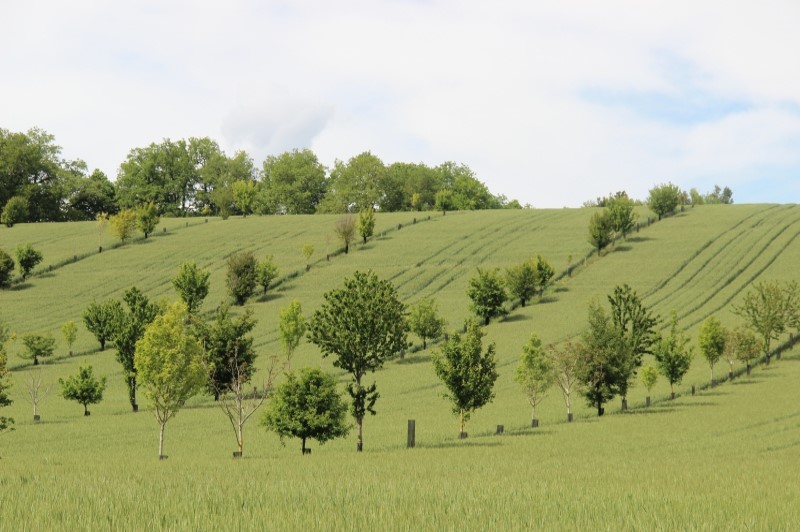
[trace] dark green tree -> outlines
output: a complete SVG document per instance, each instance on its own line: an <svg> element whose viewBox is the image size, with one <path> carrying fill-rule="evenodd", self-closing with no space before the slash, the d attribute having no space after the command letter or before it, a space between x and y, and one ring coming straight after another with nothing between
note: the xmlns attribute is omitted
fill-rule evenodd
<svg viewBox="0 0 800 532"><path fill-rule="evenodd" d="M214 318L208 323L199 322L195 334L200 340L204 348L207 365L210 370L207 389L214 397L215 401L219 400L220 395L232 391L231 383L235 381L244 383L249 382L256 369L254 363L257 355L253 347L253 338L249 335L257 324L252 315L252 311L248 309L239 317L232 316L228 305L222 305L215 311Z"/></svg>
<svg viewBox="0 0 800 532"><path fill-rule="evenodd" d="M310 149L296 150L285 152L277 156L270 156L263 162L262 177L263 188L268 197L269 213L304 214L313 214L325 195L327 185L325 168L318 160L316 155Z"/></svg>
<svg viewBox="0 0 800 532"><path fill-rule="evenodd" d="M610 315L597 303L592 303L589 308L588 325L582 337L577 376L583 387L582 392L589 406L596 406L599 417L604 414L604 404L617 394L624 374L632 373L633 359L625 347L619 329L615 327Z"/></svg>
<svg viewBox="0 0 800 532"><path fill-rule="evenodd" d="M114 300L108 300L101 303L93 302L87 307L83 314L83 320L87 330L93 334L100 344L100 350L103 351L107 341L113 339L117 327L118 321L122 318L123 312L121 302Z"/></svg>
<svg viewBox="0 0 800 532"><path fill-rule="evenodd" d="M210 285L209 278L210 272L206 270L200 270L194 261L183 262L177 275L172 281L173 286L181 299L185 303L190 314L195 314L199 309L208 293Z"/></svg>
<svg viewBox="0 0 800 532"><path fill-rule="evenodd" d="M39 264L43 259L42 253L35 249L29 244L17 246L16 252L17 260L21 276L22 276L23 280L27 278L30 274L35 266Z"/></svg>
<svg viewBox="0 0 800 532"><path fill-rule="evenodd" d="M410 308L408 318L409 330L421 338L423 342L423 349L427 349L427 339L434 339L439 337L443 332L446 322L439 314L436 302L431 298L423 298L415 305Z"/></svg>
<svg viewBox="0 0 800 532"><path fill-rule="evenodd" d="M690 367L693 356L693 350L688 337L678 330L677 319L677 314L673 311L671 320L670 333L666 336L661 336L654 345L653 351L659 371L669 381L671 388L671 398L675 398L674 385L680 383Z"/></svg>
<svg viewBox="0 0 800 532"><path fill-rule="evenodd" d="M28 334L22 337L22 342L26 350L19 354L21 358L33 361L33 365L39 365L39 358L47 358L53 355L55 348L55 338L51 335Z"/></svg>
<svg viewBox="0 0 800 532"><path fill-rule="evenodd" d="M380 279L371 271L366 273L356 271L352 278L346 278L342 288L332 290L324 294L325 301L310 320L308 338L321 349L324 358L330 355L336 356L333 365L348 372L353 380L346 388L352 400L351 413L355 419L358 433L357 451L363 451L363 421L366 413L375 414L374 405L379 396L376 383L364 387L363 380L368 372L373 372L381 367L386 359L398 353L406 347L407 326L405 316L406 311L391 283Z"/></svg>
<svg viewBox="0 0 800 532"><path fill-rule="evenodd" d="M92 365L85 367L80 367L77 375L69 377L65 380L60 378L58 381L62 388L62 395L65 399L76 401L84 406L84 416L90 416L88 405L98 403L102 400L104 391L106 387L106 378L96 379L93 374Z"/></svg>
<svg viewBox="0 0 800 532"><path fill-rule="evenodd" d="M0 248L0 288L6 288L10 286L14 267L14 262L11 256Z"/></svg>
<svg viewBox="0 0 800 532"><path fill-rule="evenodd" d="M10 198L3 208L0 214L0 222L10 228L17 223L21 223L27 221L28 215L28 199L22 196L15 196Z"/></svg>
<svg viewBox="0 0 800 532"><path fill-rule="evenodd" d="M663 216L673 213L681 202L681 190L675 185L670 183L656 186L650 190L647 202L650 209L658 215L658 219L661 220Z"/></svg>
<svg viewBox="0 0 800 532"><path fill-rule="evenodd" d="M507 296L502 279L500 277L497 269L491 270L485 270L478 267L478 275L470 279L468 287L467 294L471 301L471 309L476 314L483 319L484 323L488 325L492 317L506 316L507 312L504 306Z"/></svg>
<svg viewBox="0 0 800 532"><path fill-rule="evenodd" d="M536 264L531 260L527 260L507 268L505 275L505 283L512 297L520 300L520 305L524 307L527 301L536 293L538 285L538 278Z"/></svg>
<svg viewBox="0 0 800 532"><path fill-rule="evenodd" d="M10 373L7 368L7 358L4 347L7 333L2 323L0 323L0 407L10 406L13 402L8 393L11 386L10 379ZM14 422L13 418L4 416L0 416L0 432L7 430Z"/></svg>
<svg viewBox="0 0 800 532"><path fill-rule="evenodd" d="M598 257L604 248L608 246L613 240L613 222L607 211L593 213L589 226L589 236L588 240L590 244L598 250Z"/></svg>
<svg viewBox="0 0 800 532"><path fill-rule="evenodd" d="M346 162L336 161L330 175L327 194L320 204L320 211L330 213L358 212L362 210L379 206L382 199L382 194L380 188L386 169L383 163L378 157L367 151L353 157Z"/></svg>
<svg viewBox="0 0 800 532"><path fill-rule="evenodd" d="M228 268L227 271L226 282L229 293L237 305L243 305L252 294L256 286L258 263L251 251L242 251L229 256L227 263Z"/></svg>

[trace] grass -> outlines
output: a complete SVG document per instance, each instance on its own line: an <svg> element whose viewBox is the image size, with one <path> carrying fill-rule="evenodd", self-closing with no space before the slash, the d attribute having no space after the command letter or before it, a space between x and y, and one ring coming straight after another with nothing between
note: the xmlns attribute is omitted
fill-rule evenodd
<svg viewBox="0 0 800 532"><path fill-rule="evenodd" d="M17 333L48 332L60 339L57 356L42 368L49 383L76 372L79 364L90 363L110 380L105 400L84 419L81 406L52 394L41 404L42 423L33 425L24 382L34 369L16 356L20 342L11 347L15 404L2 412L17 419L16 431L0 436L0 485L4 492L2 529L26 530L80 528L347 528L579 528L654 529L695 528L789 529L800 520L796 507L800 418L797 407L800 360L795 350L767 368L691 397L688 388L708 381L708 369L698 353L674 403L662 378L652 394L657 403L645 411L643 387L634 387L628 400L634 410L622 415L616 399L601 420L575 396L577 422L567 425L561 396L553 389L540 410L541 429L529 430L529 407L511 378L523 345L533 331L549 343L577 335L585 322L587 304L628 281L663 318L674 308L694 339L700 322L713 312L729 327L740 321L729 309L755 279L794 279L800 251L797 239L800 210L795 206L745 206L698 207L639 230L598 259L585 239L588 209L433 214L380 214L374 240L325 260L339 248L330 230L336 217L310 216L209 220L165 220L167 232L98 254L94 223L22 225L0 230L0 247L9 250L26 241L43 251L46 265L82 257L0 293L0 317ZM496 342L500 373L494 402L472 417L467 441L457 441L457 425L429 363L431 347L390 362L375 377L379 388L378 415L365 420L365 453L356 456L354 436L314 448L312 456L300 457L299 441L282 445L254 421L246 428L245 459L232 461L235 440L223 415L208 397L194 398L166 428L167 462L157 461L157 427L149 413L130 414L121 373L112 348L101 353L81 323L75 357L68 357L58 328L65 320L77 320L90 300L117 297L134 283L153 298L175 298L169 281L184 259L211 270L212 291L203 307L207 313L224 298L224 258L239 249L274 255L285 281L267 297L256 296L248 303L259 322L254 334L261 355L277 351L277 311L297 297L308 315L354 269L372 269L395 284L406 302L434 296L452 329L470 315L464 290L476 267L502 268L540 253L560 272L570 264L579 266L547 293L544 301L514 310L506 320L490 324L487 339ZM332 367L309 343L303 342L292 365ZM406 420L417 422L417 449L405 450ZM307 241L317 249L308 273L300 250ZM505 424L506 435L495 436L495 425ZM715 373L726 374L726 365L718 364Z"/></svg>

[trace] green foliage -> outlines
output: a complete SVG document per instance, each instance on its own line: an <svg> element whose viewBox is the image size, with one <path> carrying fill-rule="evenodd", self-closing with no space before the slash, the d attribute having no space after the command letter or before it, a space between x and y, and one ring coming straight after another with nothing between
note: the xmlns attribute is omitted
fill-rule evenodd
<svg viewBox="0 0 800 532"><path fill-rule="evenodd" d="M144 235L145 239L152 233L160 221L157 208L154 202L151 201L139 207L136 211L136 226ZM124 241L122 237L119 238Z"/></svg>
<svg viewBox="0 0 800 532"><path fill-rule="evenodd" d="M17 246L16 253L17 260L19 267L20 273L23 279L26 279L30 274L35 266L39 264L43 259L42 253L36 250L29 244Z"/></svg>
<svg viewBox="0 0 800 532"><path fill-rule="evenodd" d="M493 389L497 377L494 342L490 343L484 354L482 347L482 339L485 334L476 320L468 320L463 338L459 333L452 334L445 342L440 351L434 353L432 361L434 370L447 389L444 397L451 401L453 413L459 416L460 432L464 433L465 423L474 411L491 402L494 397Z"/></svg>
<svg viewBox="0 0 800 532"><path fill-rule="evenodd" d="M203 349L199 342L187 329L185 323L188 314L182 302L170 305L164 314L158 316L147 328L143 336L136 344L134 365L145 396L149 400L160 427L159 438L159 457L163 456L164 428L169 419L175 416L188 399L198 393L206 383L207 375L203 360Z"/></svg>
<svg viewBox="0 0 800 532"><path fill-rule="evenodd" d="M314 252L314 246L309 243L305 243L302 248L302 253L305 259L306 263L306 269L310 268L310 260Z"/></svg>
<svg viewBox="0 0 800 532"><path fill-rule="evenodd" d="M710 204L732 204L733 202L732 196L733 196L732 190L727 186L722 189L719 185L715 185L713 191L709 192L704 198L703 203Z"/></svg>
<svg viewBox="0 0 800 532"><path fill-rule="evenodd" d="M612 218L606 210L594 213L589 224L589 243L598 250L598 256L613 240L613 232L614 230Z"/></svg>
<svg viewBox="0 0 800 532"><path fill-rule="evenodd" d="M714 382L713 370L714 366L722 356L725 350L727 332L718 319L713 316L711 316L705 320L700 329L698 342L701 352L708 363L711 371L711 382Z"/></svg>
<svg viewBox="0 0 800 532"><path fill-rule="evenodd" d="M690 341L686 335L678 330L677 315L673 311L669 334L658 339L654 345L653 352L659 371L669 381L673 395L675 384L679 384L688 371L690 367L693 356L692 346L689 345Z"/></svg>
<svg viewBox="0 0 800 532"><path fill-rule="evenodd" d="M281 442L290 437L300 438L302 442L301 451L306 454L306 439L316 439L321 445L332 439L345 436L350 432L345 419L347 406L337 390L335 378L319 369L302 368L299 376L292 372L288 373L286 381L278 387L263 419L263 424L280 436Z"/></svg>
<svg viewBox="0 0 800 532"><path fill-rule="evenodd" d="M543 399L548 389L554 384L554 371L553 362L542 347L541 341L534 333L523 347L523 352L516 370L514 379L519 384L526 396L531 406L531 418L536 420L536 408Z"/></svg>
<svg viewBox="0 0 800 532"><path fill-rule="evenodd" d="M762 351L762 343L753 332L751 329L739 326L732 330L728 331L725 344L725 356L731 369L735 360L743 361L749 367L753 361L757 359Z"/></svg>
<svg viewBox="0 0 800 532"><path fill-rule="evenodd" d="M119 321L122 317L122 307L119 301L113 300L108 300L101 303L93 302L84 310L83 317L84 324L88 331L93 334L100 344L100 350L103 351L108 340L113 339Z"/></svg>
<svg viewBox="0 0 800 532"><path fill-rule="evenodd" d="M538 277L536 265L533 260L527 260L511 266L506 270L505 277L505 283L512 297L516 298L520 301L520 305L524 307L527 301L536 293L538 285Z"/></svg>
<svg viewBox="0 0 800 532"><path fill-rule="evenodd" d="M278 268L275 263L272 255L267 255L264 260L259 262L257 266L256 276L257 282L263 289L263 293L266 294L269 287L273 280L278 277Z"/></svg>
<svg viewBox="0 0 800 532"><path fill-rule="evenodd" d="M606 210L611 220L612 229L620 234L626 239L627 235L635 226L638 215L634 210L634 202L626 196L611 199L606 206Z"/></svg>
<svg viewBox="0 0 800 532"><path fill-rule="evenodd" d="M555 272L551 265L540 255L538 255L536 261L536 285L541 298L545 289L555 274Z"/></svg>
<svg viewBox="0 0 800 532"><path fill-rule="evenodd" d="M656 186L650 190L647 202L650 209L658 215L659 221L664 216L673 213L681 202L681 190L675 185L670 183Z"/></svg>
<svg viewBox="0 0 800 532"><path fill-rule="evenodd" d="M761 281L754 285L746 294L741 304L733 307L734 313L744 318L752 330L761 336L762 344L765 354L769 360L771 340L776 340L790 327L798 327L800 320L800 304L797 283L793 281L784 284L777 281Z"/></svg>
<svg viewBox="0 0 800 532"><path fill-rule="evenodd" d="M355 419L358 431L357 451L363 450L363 419L366 413L375 414L374 406L379 396L375 383L365 387L362 381L367 372L373 372L381 367L386 360L406 347L406 331L405 306L400 302L395 289L389 281L381 280L371 271L366 273L356 271L351 278L346 278L342 288L332 290L324 294L325 301L310 320L308 338L321 349L324 358L332 354L335 358L333 365L349 373L353 381L346 388L352 399L351 412Z"/></svg>
<svg viewBox="0 0 800 532"><path fill-rule="evenodd" d="M382 161L370 152L364 152L349 159L346 163L336 160L328 181L328 191L320 206L321 211L331 213L344 213L352 209L356 211L374 208L381 203L381 184L384 179L386 169Z"/></svg>
<svg viewBox="0 0 800 532"><path fill-rule="evenodd" d="M177 276L172 279L173 286L181 299L187 307L188 312L191 314L197 313L203 301L208 294L210 283L209 278L211 273L206 270L199 270L194 261L187 261L182 264Z"/></svg>
<svg viewBox="0 0 800 532"><path fill-rule="evenodd" d="M450 189L443 189L436 192L435 197L435 209L443 212L443 214L450 210L453 210L455 207L454 203L453 194Z"/></svg>
<svg viewBox="0 0 800 532"><path fill-rule="evenodd" d="M579 349L579 361L577 369L577 377L583 385L582 393L590 406L593 405L597 407L598 416L604 415L603 404L620 392L620 385L625 381L625 376L633 373L634 361L630 351L625 347L620 328L615 327L611 316L597 303L592 303L589 308L588 325L582 336L583 341Z"/></svg>
<svg viewBox="0 0 800 532"><path fill-rule="evenodd" d="M10 398L9 391L11 387L10 377L10 373L7 368L7 356L4 349L5 338L3 337L8 333L5 333L4 325L0 322L0 407L5 407L11 405L14 401ZM0 416L0 433L9 429L14 422L13 418L5 416Z"/></svg>
<svg viewBox="0 0 800 532"><path fill-rule="evenodd" d="M227 263L227 269L226 284L228 289L229 295L233 298L237 305L243 305L252 294L256 286L258 263L251 251L242 251L229 256Z"/></svg>
<svg viewBox="0 0 800 532"><path fill-rule="evenodd" d="M62 388L62 395L64 399L78 402L84 406L84 416L90 415L87 405L94 404L98 404L103 398L103 393L106 387L106 378L96 379L93 374L93 369L91 365L86 367L80 367L77 375L64 379L58 381Z"/></svg>
<svg viewBox="0 0 800 532"><path fill-rule="evenodd" d="M234 204L239 212L244 217L253 212L253 206L256 196L256 187L255 182L247 180L249 181L237 181L232 184L231 190Z"/></svg>
<svg viewBox="0 0 800 532"><path fill-rule="evenodd" d="M231 316L229 306L223 305L216 309L213 320L209 323L198 323L195 335L200 339L205 351L205 358L209 372L207 383L207 389L217 401L221 395L232 390L232 385L237 379L243 383L249 382L256 370L254 363L257 355L253 347L253 336L248 336L254 329L257 321L253 319L252 312L249 308L239 317Z"/></svg>
<svg viewBox="0 0 800 532"><path fill-rule="evenodd" d="M47 358L53 355L55 348L55 338L51 335L27 334L22 337L22 342L26 350L20 353L20 357L27 360L33 360L33 365L39 365L39 358Z"/></svg>
<svg viewBox="0 0 800 532"><path fill-rule="evenodd" d="M112 232L123 244L132 237L136 229L137 223L137 212L131 209L127 209L109 217L109 223Z"/></svg>
<svg viewBox="0 0 800 532"><path fill-rule="evenodd" d="M313 214L325 195L326 187L326 175L325 168L318 160L316 155L310 149L296 150L285 152L277 156L268 156L263 164L262 175L262 185L268 198L269 213L304 214Z"/></svg>
<svg viewBox="0 0 800 532"><path fill-rule="evenodd" d="M443 332L446 322L439 314L438 307L435 301L431 298L423 298L415 305L409 309L408 320L409 330L421 338L423 342L423 349L427 349L427 339L437 339Z"/></svg>
<svg viewBox="0 0 800 532"><path fill-rule="evenodd" d="M0 248L0 288L6 288L10 286L14 267L14 262L11 256Z"/></svg>
<svg viewBox="0 0 800 532"><path fill-rule="evenodd" d="M356 221L354 216L350 214L345 214L334 223L334 231L339 239L341 240L345 248L345 253L349 253L349 246L353 239L355 234L356 225Z"/></svg>
<svg viewBox="0 0 800 532"><path fill-rule="evenodd" d="M551 344L546 349L547 354L552 362L554 378L555 382L561 390L565 405L568 415L572 414L572 407L571 398L572 394L579 382L579 372L583 348L582 344L568 341L560 346Z"/></svg>
<svg viewBox="0 0 800 532"><path fill-rule="evenodd" d="M642 383L647 391L648 395L650 394L658 379L658 370L650 365L642 367L641 378Z"/></svg>
<svg viewBox="0 0 800 532"><path fill-rule="evenodd" d="M370 207L360 211L358 221L358 230L365 244L369 237L373 235L375 224L375 214L374 209Z"/></svg>
<svg viewBox="0 0 800 532"><path fill-rule="evenodd" d="M62 335L68 347L70 356L72 355L72 348L77 338L77 324L71 320L64 323L61 328Z"/></svg>
<svg viewBox="0 0 800 532"><path fill-rule="evenodd" d="M26 198L22 196L14 196L8 200L0 214L0 222L10 228L15 224L27 221L28 213L28 202Z"/></svg>
<svg viewBox="0 0 800 532"><path fill-rule="evenodd" d="M485 324L488 325L492 317L506 316L507 312L504 306L507 296L502 279L500 277L497 269L491 270L485 270L479 267L477 270L478 274L470 279L468 287L467 294L471 301L470 307L473 312L483 319Z"/></svg>
<svg viewBox="0 0 800 532"><path fill-rule="evenodd" d="M279 328L283 351L286 361L288 371L291 371L291 359L295 351L306 332L307 326L306 321L303 315L301 303L295 299L291 301L288 307L281 309L279 319Z"/></svg>

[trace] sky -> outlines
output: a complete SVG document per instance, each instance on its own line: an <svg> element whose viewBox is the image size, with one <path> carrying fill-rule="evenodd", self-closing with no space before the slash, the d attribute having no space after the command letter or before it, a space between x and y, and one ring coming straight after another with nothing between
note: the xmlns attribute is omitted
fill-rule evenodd
<svg viewBox="0 0 800 532"><path fill-rule="evenodd" d="M0 128L20 132L36 126L54 135L65 159L82 159L114 179L129 150L168 138L211 137L230 155L244 148L259 167L266 157L296 148L311 148L327 167L368 150L388 164L398 161L436 165L448 160L468 165L491 191L536 207L571 207L621 189L642 200L654 185L669 182L706 193L716 185L731 187L735 203L800 201L800 4L797 0L747 2L735 0L603 1L342 0L338 1L74 0L5 0L0 3Z"/></svg>

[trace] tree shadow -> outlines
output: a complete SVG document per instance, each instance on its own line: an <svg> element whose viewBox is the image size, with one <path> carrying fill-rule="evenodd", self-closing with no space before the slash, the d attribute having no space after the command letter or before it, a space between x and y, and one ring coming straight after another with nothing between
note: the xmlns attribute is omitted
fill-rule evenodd
<svg viewBox="0 0 800 532"><path fill-rule="evenodd" d="M416 448L439 449L446 449L470 447L498 447L502 445L502 443L494 441L479 441L471 440L469 437L463 440L459 440L457 439L453 441L430 444L417 444Z"/></svg>
<svg viewBox="0 0 800 532"><path fill-rule="evenodd" d="M424 354L422 355L406 356L403 358L397 358L397 364L402 365L415 365L417 364L428 363L432 360L432 356L429 354Z"/></svg>
<svg viewBox="0 0 800 532"><path fill-rule="evenodd" d="M275 300L281 298L280 294L276 293L276 291L269 291L265 294L261 293L256 299L256 302L263 303ZM281 285L282 292L285 285Z"/></svg>
<svg viewBox="0 0 800 532"><path fill-rule="evenodd" d="M537 304L546 304L553 303L558 301L558 298L553 296L543 296L537 300Z"/></svg>
<svg viewBox="0 0 800 532"><path fill-rule="evenodd" d="M503 323L510 322L526 321L531 319L531 317L523 315L524 314L515 314L508 316L504 317L502 321Z"/></svg>
<svg viewBox="0 0 800 532"><path fill-rule="evenodd" d="M558 286L553 290L555 293L568 292L569 290L569 288L565 286L561 285L562 286Z"/></svg>
<svg viewBox="0 0 800 532"><path fill-rule="evenodd" d="M30 282L26 280L15 284L8 288L8 290L13 291L19 291L27 289L32 287L33 286Z"/></svg>
<svg viewBox="0 0 800 532"><path fill-rule="evenodd" d="M621 245L615 246L614 251L617 252L626 252L631 250L634 248L630 245L625 244Z"/></svg>
<svg viewBox="0 0 800 532"><path fill-rule="evenodd" d="M636 243L654 240L652 237L644 236L630 236L625 240L622 242L632 243Z"/></svg>

